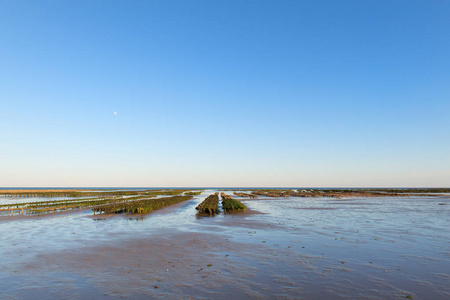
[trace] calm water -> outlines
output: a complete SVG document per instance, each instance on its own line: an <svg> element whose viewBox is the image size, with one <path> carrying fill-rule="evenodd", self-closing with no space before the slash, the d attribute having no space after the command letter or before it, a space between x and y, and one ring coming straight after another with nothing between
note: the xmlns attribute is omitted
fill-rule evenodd
<svg viewBox="0 0 450 300"><path fill-rule="evenodd" d="M260 199L244 201L247 207L263 214L227 215L222 214L215 217L195 218L195 206L215 190L207 190L201 195L165 213L153 213L142 219L128 218L114 218L110 219L90 218L91 212L78 213L26 220L0 221L0 298L15 298L32 299L33 293L21 293L31 287L50 285L47 278L40 282L35 273L28 274L23 267L40 255L71 249L75 251L117 240L129 239L131 235L150 239L163 229L173 229L187 233L204 232L224 237L237 244L256 248L255 253L233 253L235 262L241 262L261 275L246 279L251 287L253 282L255 295L271 298L282 294L272 294L259 282L269 282L284 288L287 297L311 299L332 298L341 299L367 298L376 299L401 299L410 294L416 299L450 299L450 197L356 198L343 199L321 198L306 198ZM295 283L290 290L286 288L289 282Z"/></svg>

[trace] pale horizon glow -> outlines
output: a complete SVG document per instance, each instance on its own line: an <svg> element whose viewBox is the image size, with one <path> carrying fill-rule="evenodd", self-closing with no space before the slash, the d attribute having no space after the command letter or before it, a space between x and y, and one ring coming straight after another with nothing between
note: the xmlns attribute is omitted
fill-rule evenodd
<svg viewBox="0 0 450 300"><path fill-rule="evenodd" d="M297 1L156 1L56 1L9 1L0 3L0 81L0 187L450 187L450 17L450 2L446 1Z"/></svg>

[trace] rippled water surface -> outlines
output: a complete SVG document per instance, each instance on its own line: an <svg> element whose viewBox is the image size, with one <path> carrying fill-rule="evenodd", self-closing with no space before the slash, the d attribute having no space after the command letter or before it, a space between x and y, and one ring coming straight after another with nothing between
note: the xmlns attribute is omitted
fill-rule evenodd
<svg viewBox="0 0 450 300"><path fill-rule="evenodd" d="M253 200L241 199L253 213L229 215L220 214L214 217L195 217L195 207L214 190L208 190L198 197L172 208L153 213L143 218L127 217L104 218L104 216L91 217L92 212L78 212L47 217L11 220L6 217L0 219L0 297L32 299L31 286L58 288L48 283L49 277L41 281L35 277L36 273L22 268L40 256L67 250L82 251L87 248L135 237L150 239L163 230L173 229L186 234L207 233L239 245L239 250L228 252L235 264L241 263L248 269L254 270L253 275L245 279L252 291L237 295L241 297L327 299L400 299L411 296L415 299L450 299L450 199L446 196L430 197L360 198L337 199L331 198L260 198ZM222 286L228 284L233 287L233 279L240 274L230 274L228 279L222 269ZM79 284L87 290L95 285L94 280L88 284ZM59 288L70 290L75 287L64 286ZM174 293L173 297L178 298L184 295ZM223 250L216 249L217 256ZM80 275L79 280L88 280Z"/></svg>

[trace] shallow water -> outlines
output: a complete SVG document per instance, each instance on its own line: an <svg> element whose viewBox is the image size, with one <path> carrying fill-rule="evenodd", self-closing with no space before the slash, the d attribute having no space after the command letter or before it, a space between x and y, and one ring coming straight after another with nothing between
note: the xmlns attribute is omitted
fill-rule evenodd
<svg viewBox="0 0 450 300"><path fill-rule="evenodd" d="M241 199L249 209L262 213L252 214L219 215L214 217L195 217L195 207L214 190L207 190L200 196L171 208L152 213L143 218L127 217L105 218L101 215L91 218L92 212L74 213L48 217L9 221L0 221L0 298L34 299L37 293L53 291L53 299L69 293L75 298L122 297L135 298L139 295L155 297L160 296L175 298L186 297L240 298L371 299L401 299L409 295L416 299L450 299L450 197L350 198L346 199L324 198L259 198L255 200ZM222 242L204 253L218 262L215 286L222 294L209 294L208 290L194 287L212 283L207 281L181 288L161 289L145 288L143 277L135 277L143 286L125 285L117 295L109 293L109 288L100 284L100 275L78 271L66 266L59 272L48 272L31 268L35 262L43 257L57 256L69 250L74 256L86 250L104 245L127 243L142 239L149 240L156 239L162 231L169 239L176 234L207 234Z"/></svg>
<svg viewBox="0 0 450 300"><path fill-rule="evenodd" d="M65 200L86 199L97 198L98 196L75 197L12 197L0 196L0 205L7 204L16 204L32 202L41 202L54 201Z"/></svg>

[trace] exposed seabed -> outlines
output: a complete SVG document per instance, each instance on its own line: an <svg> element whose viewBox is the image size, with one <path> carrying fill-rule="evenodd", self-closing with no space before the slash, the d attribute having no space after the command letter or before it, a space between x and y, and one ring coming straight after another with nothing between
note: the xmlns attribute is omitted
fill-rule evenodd
<svg viewBox="0 0 450 300"><path fill-rule="evenodd" d="M448 197L326 198L260 198L249 200L239 198L248 208L246 212L203 217L195 215L195 207L215 190L205 192L191 200L146 215L118 216L92 215L92 211L78 211L68 214L0 222L0 299L87 299L130 298L134 299L163 298L173 299L188 298L227 299L231 298L348 299L448 299L450 295L450 202Z"/></svg>

